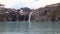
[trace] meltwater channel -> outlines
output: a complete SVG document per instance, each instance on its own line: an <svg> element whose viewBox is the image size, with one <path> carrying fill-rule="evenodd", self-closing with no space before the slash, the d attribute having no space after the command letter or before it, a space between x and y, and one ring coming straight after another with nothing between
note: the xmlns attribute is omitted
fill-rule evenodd
<svg viewBox="0 0 60 34"><path fill-rule="evenodd" d="M32 22L23 21L19 22L0 22L0 34L60 34L60 22Z"/></svg>

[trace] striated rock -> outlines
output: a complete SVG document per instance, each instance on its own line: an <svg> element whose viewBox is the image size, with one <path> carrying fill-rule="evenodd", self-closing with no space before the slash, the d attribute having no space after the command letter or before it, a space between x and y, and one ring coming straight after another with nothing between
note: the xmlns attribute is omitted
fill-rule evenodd
<svg viewBox="0 0 60 34"><path fill-rule="evenodd" d="M14 18L14 20L17 19L13 17L16 17L15 11L17 10L13 9L15 10L8 8L0 8L0 21L12 21Z"/></svg>
<svg viewBox="0 0 60 34"><path fill-rule="evenodd" d="M36 9L37 10L34 10L33 14L32 12L31 21L41 22L40 21L42 22L47 21L60 21L60 3L55 3L57 4L48 5L44 7Z"/></svg>
<svg viewBox="0 0 60 34"><path fill-rule="evenodd" d="M48 5L44 7L39 8L34 10L27 7L22 8L18 9L14 9L2 7L2 9L0 6L0 21L5 21L3 22L10 21L28 21L29 17L29 15L32 11L31 17L31 21L41 22L50 21L60 21L60 3L55 3L57 4ZM3 6L3 5L2 4L2 6Z"/></svg>
<svg viewBox="0 0 60 34"><path fill-rule="evenodd" d="M30 12L33 10L27 7L19 9L18 9L17 8L18 14L18 19L21 21L28 21Z"/></svg>

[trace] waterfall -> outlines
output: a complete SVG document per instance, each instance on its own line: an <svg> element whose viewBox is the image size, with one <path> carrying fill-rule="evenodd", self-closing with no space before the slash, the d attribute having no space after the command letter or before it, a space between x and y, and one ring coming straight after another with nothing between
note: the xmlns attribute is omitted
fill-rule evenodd
<svg viewBox="0 0 60 34"><path fill-rule="evenodd" d="M30 19L31 21L31 14L34 12L30 12L29 17L29 21L28 19L29 25L29 30L31 33L31 24Z"/></svg>
<svg viewBox="0 0 60 34"><path fill-rule="evenodd" d="M33 13L32 11L29 15L29 19L28 22L30 22L31 18L31 14Z"/></svg>

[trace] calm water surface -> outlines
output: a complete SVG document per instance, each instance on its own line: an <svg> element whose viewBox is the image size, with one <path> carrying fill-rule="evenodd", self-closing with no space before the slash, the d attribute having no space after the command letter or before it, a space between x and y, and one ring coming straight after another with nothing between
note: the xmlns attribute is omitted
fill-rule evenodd
<svg viewBox="0 0 60 34"><path fill-rule="evenodd" d="M22 21L24 22L0 22L0 34L60 34L60 22L28 22Z"/></svg>

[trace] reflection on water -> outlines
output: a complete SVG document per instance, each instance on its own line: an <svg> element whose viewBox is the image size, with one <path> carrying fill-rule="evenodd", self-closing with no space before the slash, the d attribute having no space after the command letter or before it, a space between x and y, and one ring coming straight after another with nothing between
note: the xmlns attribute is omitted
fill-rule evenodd
<svg viewBox="0 0 60 34"><path fill-rule="evenodd" d="M0 34L60 34L60 23L59 22L28 22L22 21L24 22L1 22L0 25ZM30 23L31 25L28 24Z"/></svg>

